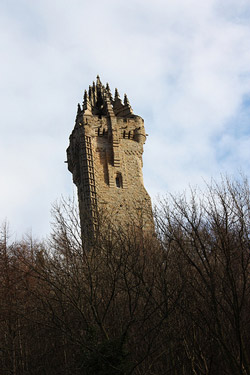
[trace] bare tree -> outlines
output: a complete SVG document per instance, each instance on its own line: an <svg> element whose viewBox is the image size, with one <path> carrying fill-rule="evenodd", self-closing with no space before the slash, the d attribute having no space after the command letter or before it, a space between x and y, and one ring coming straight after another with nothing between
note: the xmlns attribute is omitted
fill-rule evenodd
<svg viewBox="0 0 250 375"><path fill-rule="evenodd" d="M9 241L7 226L2 229L0 243L0 366L3 374L24 375L28 374L103 375L119 374L128 375L203 375L232 374L249 375L250 310L250 194L247 180L233 181L226 179L219 184L212 182L203 194L193 190L189 196L168 197L160 206L156 215L157 235L141 235L139 225L116 229L108 221L108 214L99 217L96 235L86 247L82 242L77 208L72 201L64 200L53 207L54 222L51 236L46 244L36 242L29 236L18 242Z"/></svg>
<svg viewBox="0 0 250 375"><path fill-rule="evenodd" d="M185 305L180 307L180 311L186 321L186 328L182 327L182 333L188 335L188 340L184 335L183 339L185 352L190 363L193 373L213 374L217 371L222 374L249 374L249 325L250 277L249 226L250 222L249 187L246 180L239 182L226 179L220 185L214 182L208 187L206 195L201 196L192 190L189 202L185 196L172 197L167 201L163 202L158 219L159 228L166 250L177 254L180 270L179 274L186 283ZM207 345L203 345L205 339Z"/></svg>

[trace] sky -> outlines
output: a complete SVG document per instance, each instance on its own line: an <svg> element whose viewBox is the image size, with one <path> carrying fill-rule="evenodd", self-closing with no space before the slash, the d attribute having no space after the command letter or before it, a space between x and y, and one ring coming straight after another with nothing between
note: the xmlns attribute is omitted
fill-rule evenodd
<svg viewBox="0 0 250 375"><path fill-rule="evenodd" d="M250 171L250 0L84 0L0 0L0 109L1 113L0 136L1 181L0 188L0 222L8 221L13 235L18 238L28 232L39 238L45 237L50 231L51 205L62 196L72 196L75 191L70 173L65 162L69 136L73 128L77 109L77 103L82 101L84 91L99 74L103 84L109 82L112 92L117 87L121 96L127 94L135 114L144 118L146 131L148 135L144 150L144 183L154 203L158 196L184 191L190 185L198 187L212 178L218 179L221 174L234 176L241 172L249 177Z"/></svg>

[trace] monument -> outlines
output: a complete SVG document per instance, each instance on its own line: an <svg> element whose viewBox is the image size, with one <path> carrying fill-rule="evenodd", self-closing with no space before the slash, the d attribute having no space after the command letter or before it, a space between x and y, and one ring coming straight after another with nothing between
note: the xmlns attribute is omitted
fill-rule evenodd
<svg viewBox="0 0 250 375"><path fill-rule="evenodd" d="M113 99L108 83L105 88L97 75L97 80L85 91L83 105L78 104L78 110L74 128L70 137L70 142L67 152L68 169L73 175L73 181L77 185L82 236L86 238L92 238L99 224L99 219L105 221L108 226L118 230L122 228L125 232L133 228L145 234L154 232L154 227L151 200L144 186L142 171L142 160L143 148L146 138L143 118L134 114L125 93L123 102L120 97L117 88Z"/></svg>

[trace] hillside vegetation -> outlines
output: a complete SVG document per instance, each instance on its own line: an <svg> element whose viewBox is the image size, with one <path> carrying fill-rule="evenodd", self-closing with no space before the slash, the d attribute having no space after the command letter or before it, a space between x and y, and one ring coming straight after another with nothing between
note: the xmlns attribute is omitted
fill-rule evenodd
<svg viewBox="0 0 250 375"><path fill-rule="evenodd" d="M0 373L18 375L52 375L56 374L71 375L130 375L219 375L250 375L250 191L247 181L235 181L223 180L220 184L212 183L203 195L192 190L188 196L168 197L161 202L155 213L156 235L143 239L138 228L102 231L101 221L95 241L87 250L82 246L77 211L71 202L64 202L54 208L54 226L49 240L45 243L38 243L29 238L19 242L10 242L6 225L2 227L0 249Z"/></svg>

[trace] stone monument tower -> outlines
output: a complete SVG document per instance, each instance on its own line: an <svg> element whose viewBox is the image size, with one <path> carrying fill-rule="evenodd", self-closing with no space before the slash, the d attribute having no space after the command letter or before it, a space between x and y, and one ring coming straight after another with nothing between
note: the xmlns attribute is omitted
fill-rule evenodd
<svg viewBox="0 0 250 375"><path fill-rule="evenodd" d="M70 137L70 144L67 150L67 156L68 168L73 175L73 181L77 185L82 235L89 239L95 232L99 217L103 217L109 226L119 229L128 230L132 226L145 233L153 232L154 228L151 201L143 183L142 166L143 145L146 139L143 118L134 115L126 94L123 103L116 88L114 98L113 98L108 84L103 86L98 75L96 81L84 94L83 106L78 105L78 109L75 126Z"/></svg>

